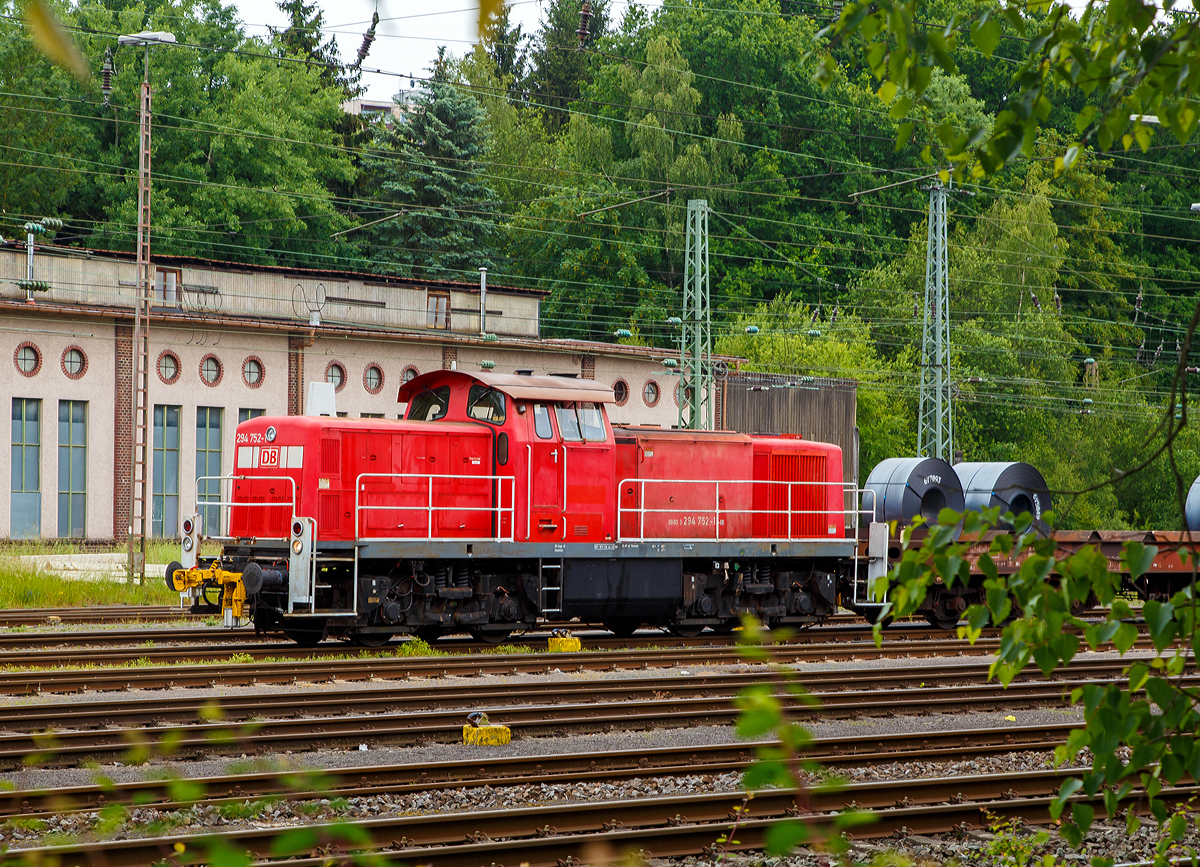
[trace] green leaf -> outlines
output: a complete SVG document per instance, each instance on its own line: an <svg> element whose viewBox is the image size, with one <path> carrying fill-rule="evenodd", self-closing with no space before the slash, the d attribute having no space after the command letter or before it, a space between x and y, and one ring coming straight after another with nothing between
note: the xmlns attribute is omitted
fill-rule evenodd
<svg viewBox="0 0 1200 867"><path fill-rule="evenodd" d="M897 87L891 80L883 82L878 91L878 95L883 102L890 103L897 93Z"/></svg>
<svg viewBox="0 0 1200 867"><path fill-rule="evenodd" d="M802 823L796 820L783 820L769 827L764 837L765 848L769 854L778 856L789 854L799 845L807 841L809 835L807 827Z"/></svg>
<svg viewBox="0 0 1200 867"><path fill-rule="evenodd" d="M1143 607L1143 615L1150 632L1152 641L1158 650L1162 650L1169 646L1175 635L1174 608L1171 603L1163 603L1156 600L1147 600Z"/></svg>
<svg viewBox="0 0 1200 867"><path fill-rule="evenodd" d="M999 21L986 13L971 26L970 34L973 43L985 56L990 57L999 43L1002 36L1002 28Z"/></svg>
<svg viewBox="0 0 1200 867"><path fill-rule="evenodd" d="M1138 630L1134 625L1127 623L1121 623L1118 627L1112 639L1114 645L1122 655L1129 650L1137 640L1138 634Z"/></svg>
<svg viewBox="0 0 1200 867"><path fill-rule="evenodd" d="M1086 833L1093 821L1095 814L1095 810L1091 805L1084 803L1075 803L1072 808L1072 819L1074 823L1078 825L1082 833Z"/></svg>
<svg viewBox="0 0 1200 867"><path fill-rule="evenodd" d="M1066 803L1068 799L1082 788L1082 781L1078 778L1068 778L1062 783L1058 794L1051 803L1049 807L1049 811L1052 818L1056 820L1060 817Z"/></svg>
<svg viewBox="0 0 1200 867"><path fill-rule="evenodd" d="M1130 541L1125 544L1121 560L1131 579L1135 579L1148 571L1158 551L1157 546L1148 546L1136 541Z"/></svg>

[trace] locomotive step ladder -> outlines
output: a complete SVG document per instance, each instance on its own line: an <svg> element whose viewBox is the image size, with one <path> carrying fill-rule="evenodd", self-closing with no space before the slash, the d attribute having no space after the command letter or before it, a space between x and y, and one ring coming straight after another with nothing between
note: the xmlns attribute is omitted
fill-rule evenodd
<svg viewBox="0 0 1200 867"><path fill-rule="evenodd" d="M556 560L539 558L539 585L538 604L542 614L557 614L562 612L562 589L563 561L561 557Z"/></svg>

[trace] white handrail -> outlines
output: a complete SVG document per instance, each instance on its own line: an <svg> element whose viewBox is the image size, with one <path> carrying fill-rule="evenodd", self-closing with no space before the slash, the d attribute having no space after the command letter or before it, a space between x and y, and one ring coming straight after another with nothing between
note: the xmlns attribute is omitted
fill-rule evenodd
<svg viewBox="0 0 1200 867"><path fill-rule="evenodd" d="M201 514L201 507L214 507L228 509L235 507L260 508L290 508L288 528L282 537L253 537L273 540L289 538L290 524L296 516L296 480L289 476L253 476L228 474L220 476L201 476L196 479L196 499L193 514ZM290 500L257 503L233 500L232 484L237 481L284 481L289 484L291 493ZM218 500L200 499L200 482L216 480L222 482L222 491ZM205 533L205 538L217 541L227 541L239 538L232 535L210 534ZM230 485L230 499L224 499L224 485L227 481ZM232 526L232 514L226 514L226 526Z"/></svg>
<svg viewBox="0 0 1200 867"><path fill-rule="evenodd" d="M427 528L426 539L449 538L458 541L473 537L434 537L433 532L433 517L435 513L450 512L486 512L495 516L496 530L494 536L476 537L481 540L488 539L495 541L515 541L515 478L510 476L397 473L363 473L357 477L355 487L355 518L354 527L356 541L365 538L382 541L397 541L412 540L413 536L363 536L362 523L362 513L372 511L425 512ZM487 507L473 506L434 506L434 484L435 480L443 482L453 481L500 482L495 504ZM364 483L365 479L424 480L427 488L426 505L366 505L360 498L368 493L381 496L400 495L400 491L368 491ZM509 527L507 535L503 532L503 519L506 514L509 518ZM508 498L504 497L507 482ZM418 492L403 494L411 497ZM503 505L507 498L509 505Z"/></svg>
<svg viewBox="0 0 1200 867"><path fill-rule="evenodd" d="M805 539L828 541L831 537L827 534L798 536L794 529L795 518L803 516L837 516L843 531L848 515L869 514L873 519L875 510L873 491L871 509L845 509L844 502L846 492L853 492L857 504L861 490L854 486L838 482L772 480L664 479L625 478L620 483L617 491L624 491L627 485L637 490L635 506L625 506L619 493L617 512L617 541L668 542L736 541L783 539L790 541ZM672 506L668 508L649 508L646 504L647 486L663 486L686 489L690 486L697 502L702 502L707 485L713 488L713 508ZM786 532L779 534L737 535L730 532L729 527L723 535L721 522L734 515L757 517L783 516L786 521ZM669 535L647 536L646 515L676 515L680 520L672 526L712 526L712 532L701 536ZM836 486L842 500L842 507L834 508L818 504L816 508L795 509L792 486L804 486L826 490ZM787 508L757 508L751 499L756 492L780 485L786 486ZM748 486L746 508L733 508L723 504L722 493L728 496L730 487ZM636 534L625 533L625 517L636 514Z"/></svg>

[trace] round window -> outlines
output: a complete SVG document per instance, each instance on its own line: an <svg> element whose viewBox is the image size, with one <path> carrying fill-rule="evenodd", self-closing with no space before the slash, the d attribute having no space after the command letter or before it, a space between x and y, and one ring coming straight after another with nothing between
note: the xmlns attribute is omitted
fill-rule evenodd
<svg viewBox="0 0 1200 867"><path fill-rule="evenodd" d="M643 394L643 400L649 406L655 406L659 400L660 396L659 386L655 381L651 380L645 384Z"/></svg>
<svg viewBox="0 0 1200 867"><path fill-rule="evenodd" d="M80 349L74 348L70 348L64 353L63 360L63 368L66 374L71 377L77 377L83 374L86 363L84 355Z"/></svg>
<svg viewBox="0 0 1200 867"><path fill-rule="evenodd" d="M159 356L158 365L158 373L161 379L168 385L176 381L180 371L180 363L178 358L173 353L165 352Z"/></svg>
<svg viewBox="0 0 1200 867"><path fill-rule="evenodd" d="M40 355L38 351L35 347L28 345L20 347L16 355L16 364L20 372L27 375L31 375L35 374L40 366Z"/></svg>
<svg viewBox="0 0 1200 867"><path fill-rule="evenodd" d="M629 395L629 389L628 384L622 379L618 379L613 385L614 398L617 405L623 405L627 402Z"/></svg>
<svg viewBox="0 0 1200 867"><path fill-rule="evenodd" d="M345 382L345 372L341 365L334 363L330 363L326 370L325 381L334 385L336 390L340 390L343 386Z"/></svg>
<svg viewBox="0 0 1200 867"><path fill-rule="evenodd" d="M219 360L214 356L205 356L201 363L201 376L203 381L210 386L214 386L220 381L222 374L222 369Z"/></svg>
<svg viewBox="0 0 1200 867"><path fill-rule="evenodd" d="M366 390L372 393L377 393L382 389L384 377L381 368L376 365L369 365L364 372L364 383Z"/></svg>
<svg viewBox="0 0 1200 867"><path fill-rule="evenodd" d="M405 367L403 374L403 381L406 382L410 381L418 375L418 370L414 367Z"/></svg>

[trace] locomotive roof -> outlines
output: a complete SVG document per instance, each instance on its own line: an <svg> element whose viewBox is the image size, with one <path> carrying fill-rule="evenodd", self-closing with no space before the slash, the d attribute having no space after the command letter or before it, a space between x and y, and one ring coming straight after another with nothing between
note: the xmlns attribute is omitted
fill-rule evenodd
<svg viewBox="0 0 1200 867"><path fill-rule="evenodd" d="M433 371L418 376L402 385L398 393L398 402L406 402L416 394L429 387L432 382L449 377L460 376L498 390L514 399L553 401L584 401L606 403L615 402L615 396L610 386L591 380L552 376L533 376L482 372L446 371Z"/></svg>

